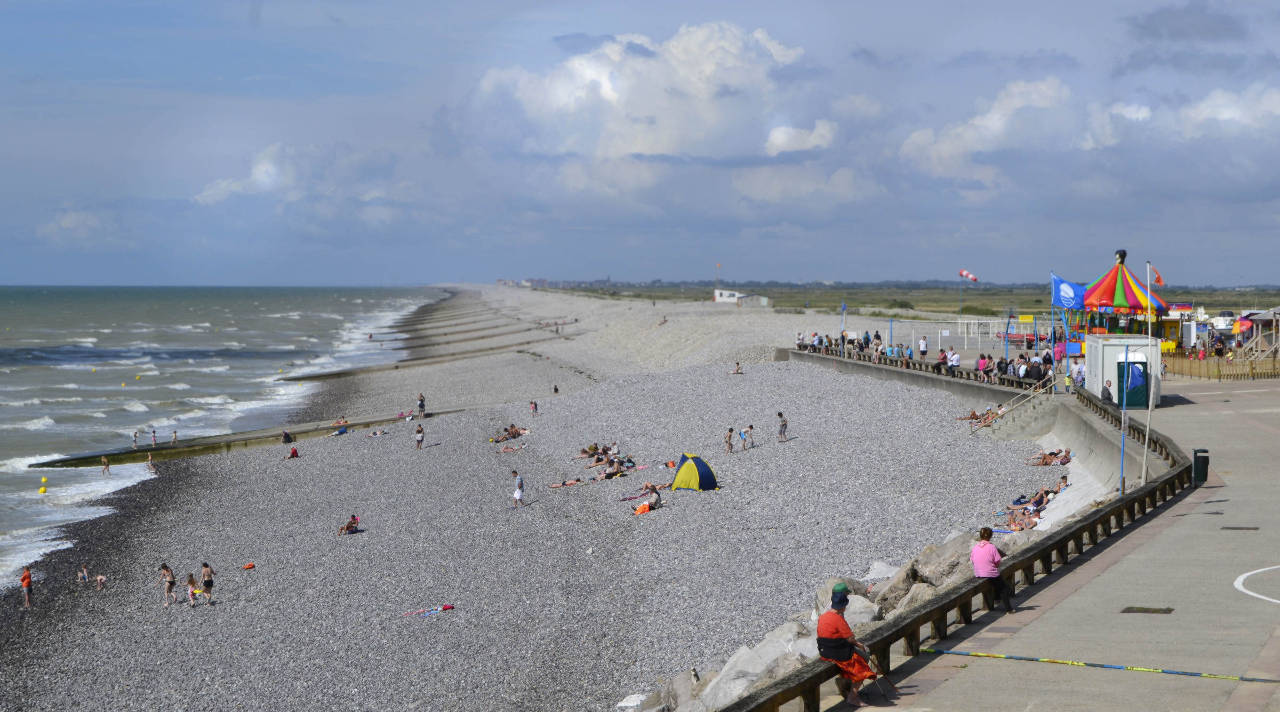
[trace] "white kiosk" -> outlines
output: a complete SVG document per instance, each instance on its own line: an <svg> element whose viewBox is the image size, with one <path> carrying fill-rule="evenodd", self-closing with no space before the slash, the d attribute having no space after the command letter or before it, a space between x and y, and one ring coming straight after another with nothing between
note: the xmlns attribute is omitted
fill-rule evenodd
<svg viewBox="0 0 1280 712"><path fill-rule="evenodd" d="M1117 408L1123 403L1127 409L1147 409L1149 397L1153 407L1159 405L1161 396L1160 366L1161 362L1159 339L1149 339L1144 335L1115 335L1102 334L1085 336L1085 388L1099 398L1106 381L1111 381L1111 392Z"/></svg>

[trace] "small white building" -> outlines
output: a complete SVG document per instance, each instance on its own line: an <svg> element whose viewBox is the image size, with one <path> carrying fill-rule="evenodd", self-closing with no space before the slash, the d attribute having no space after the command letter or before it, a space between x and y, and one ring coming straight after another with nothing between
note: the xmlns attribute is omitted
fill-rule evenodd
<svg viewBox="0 0 1280 712"><path fill-rule="evenodd" d="M1159 340L1150 340L1144 335L1111 335L1104 334L1085 336L1085 388L1098 397L1107 380L1112 382L1111 391L1114 405L1120 405L1123 398L1127 407L1132 408L1146 409L1148 397L1157 407L1161 399L1160 356ZM1128 373L1134 373L1135 384L1139 377L1143 384L1130 390L1133 400L1129 400L1123 392Z"/></svg>
<svg viewBox="0 0 1280 712"><path fill-rule="evenodd" d="M713 302L718 303L737 303L740 298L747 296L745 294L730 290L716 289L714 291Z"/></svg>

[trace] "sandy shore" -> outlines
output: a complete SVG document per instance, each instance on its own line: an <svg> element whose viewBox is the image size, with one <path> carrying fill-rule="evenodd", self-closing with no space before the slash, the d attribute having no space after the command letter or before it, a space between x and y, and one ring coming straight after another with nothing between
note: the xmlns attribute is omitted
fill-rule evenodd
<svg viewBox="0 0 1280 712"><path fill-rule="evenodd" d="M37 610L20 612L16 595L6 595L0 617L4 646L0 708L54 709L72 700L115 708L259 706L472 710L598 710L691 666L714 668L739 645L753 642L808 602L815 587L829 575L862 576L876 559L898 564L951 530L987 524L994 505L1059 474L1021 464L1035 444L970 437L954 398L936 391L843 375L801 364L764 362L793 336L803 316L703 305L659 305L669 323L658 328L653 306L511 290L486 290L491 305L520 319L577 318L582 330L534 349L329 380L297 418L377 415L408 408L419 391L427 393L430 409L465 406L471 410L426 421L428 448L414 450L409 423L395 424L387 437L346 436L304 442L303 459L283 462L279 446L172 462L161 476L107 498L118 514L69 528L77 544L38 564ZM620 498L663 476L655 467L620 479L555 491L545 485L588 471L570 457L586 443L616 441L640 463L658 463L690 450L706 456L722 481L719 492L670 494L663 510L637 518ZM182 576L207 560L219 571L216 605L162 607L156 567L165 560ZM487 439L510 421L533 428L518 453L502 454ZM728 455L720 442L726 428L755 424L757 448ZM81 588L71 580L81 560L110 579L103 593ZM512 468L525 474L528 507L511 509ZM335 530L352 513L360 514L367 532L338 538ZM794 439L779 444L774 436L777 410L786 411ZM446 603L457 609L426 618L401 614ZM734 360L747 364L745 376L727 375ZM529 416L530 399L538 399L541 415Z"/></svg>

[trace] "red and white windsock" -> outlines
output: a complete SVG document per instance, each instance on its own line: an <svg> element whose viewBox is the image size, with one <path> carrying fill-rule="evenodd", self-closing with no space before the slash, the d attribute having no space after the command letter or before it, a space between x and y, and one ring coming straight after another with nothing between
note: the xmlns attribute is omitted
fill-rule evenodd
<svg viewBox="0 0 1280 712"><path fill-rule="evenodd" d="M964 279L967 279L975 283L979 281L978 278L967 270L963 269L959 271L959 276Z"/></svg>

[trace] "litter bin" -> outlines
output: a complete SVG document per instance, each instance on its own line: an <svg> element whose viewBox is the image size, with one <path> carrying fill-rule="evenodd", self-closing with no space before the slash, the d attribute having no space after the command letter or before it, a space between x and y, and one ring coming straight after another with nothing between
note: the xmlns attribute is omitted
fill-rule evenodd
<svg viewBox="0 0 1280 712"><path fill-rule="evenodd" d="M1209 466L1209 450L1205 449L1193 449L1193 485L1197 486L1206 483Z"/></svg>

